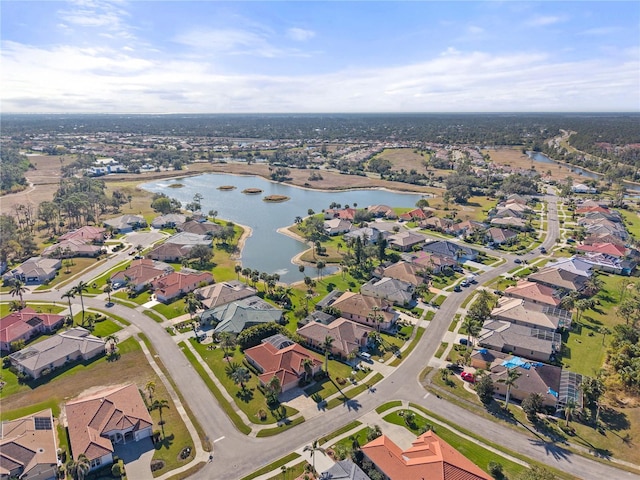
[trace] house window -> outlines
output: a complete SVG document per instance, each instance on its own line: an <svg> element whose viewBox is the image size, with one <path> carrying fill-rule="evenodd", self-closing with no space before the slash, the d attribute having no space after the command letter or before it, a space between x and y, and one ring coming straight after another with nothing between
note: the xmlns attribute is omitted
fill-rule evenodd
<svg viewBox="0 0 640 480"><path fill-rule="evenodd" d="M91 461L91 468L94 468L100 465L101 465L101 458L98 458Z"/></svg>

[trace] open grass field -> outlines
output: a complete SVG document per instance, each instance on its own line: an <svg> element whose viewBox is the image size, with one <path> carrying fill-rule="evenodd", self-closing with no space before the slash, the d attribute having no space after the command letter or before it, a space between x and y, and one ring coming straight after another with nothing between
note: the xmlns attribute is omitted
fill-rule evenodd
<svg viewBox="0 0 640 480"><path fill-rule="evenodd" d="M537 162L530 159L527 155L522 153L522 147L516 147L510 148L506 148L482 150L482 154L489 154L491 161L496 164L509 166L513 168L518 168L528 170L533 168L542 175L546 175L550 170L552 180L564 180L571 172L569 168L560 165ZM573 174L575 178L578 174Z"/></svg>
<svg viewBox="0 0 640 480"><path fill-rule="evenodd" d="M47 284L37 287L36 290L47 290L56 287L63 286L66 282L70 282L76 275L83 271L91 268L97 264L99 260L92 258L87 258L79 257L77 258L69 259L73 263L70 265L65 265L65 260L63 260L62 266L58 271L55 277Z"/></svg>
<svg viewBox="0 0 640 480"><path fill-rule="evenodd" d="M635 239L640 238L640 215L637 211L618 209L619 213L623 216L624 222L627 230Z"/></svg>
<svg viewBox="0 0 640 480"><path fill-rule="evenodd" d="M51 304L32 302L26 302L26 306L31 308L38 312L58 314L67 307L62 302L59 304ZM10 302L2 302L0 305L0 317L4 317L10 313ZM19 297L14 298L19 301ZM7 298L11 298L9 295Z"/></svg>

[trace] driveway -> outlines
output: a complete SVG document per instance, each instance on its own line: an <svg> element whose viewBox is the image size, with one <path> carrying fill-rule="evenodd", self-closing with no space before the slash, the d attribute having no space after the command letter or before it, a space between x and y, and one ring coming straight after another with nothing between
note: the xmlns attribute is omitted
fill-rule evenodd
<svg viewBox="0 0 640 480"><path fill-rule="evenodd" d="M145 248L167 236L163 233L157 230L153 230L149 232L133 232L126 235L123 239L125 242L135 247L140 245Z"/></svg>
<svg viewBox="0 0 640 480"><path fill-rule="evenodd" d="M139 480L153 480L153 476L150 468L150 464L155 451L153 444L150 438L146 438L136 442L132 442L125 444L120 444L116 445L114 450L116 455L124 461L127 475L128 478Z"/></svg>

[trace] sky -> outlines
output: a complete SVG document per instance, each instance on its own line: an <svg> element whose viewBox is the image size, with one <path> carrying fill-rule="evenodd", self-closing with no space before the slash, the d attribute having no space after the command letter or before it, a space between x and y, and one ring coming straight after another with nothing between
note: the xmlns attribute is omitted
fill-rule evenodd
<svg viewBox="0 0 640 480"><path fill-rule="evenodd" d="M640 2L634 1L446 1L322 1L105 1L83 0L66 2L1 0L0 7L0 109L6 113L256 113L395 112L565 112L640 111Z"/></svg>

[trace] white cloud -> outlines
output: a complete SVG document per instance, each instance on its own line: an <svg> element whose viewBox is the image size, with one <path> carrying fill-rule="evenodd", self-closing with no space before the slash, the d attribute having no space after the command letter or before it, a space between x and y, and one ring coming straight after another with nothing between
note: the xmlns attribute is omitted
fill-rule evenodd
<svg viewBox="0 0 640 480"><path fill-rule="evenodd" d="M60 10L56 13L65 23L65 27L69 28L72 27L103 30L103 32L108 31L115 35L126 38L132 38L131 27L127 25L126 21L130 15L123 7L125 2L111 1L76 0L71 2L70 8Z"/></svg>
<svg viewBox="0 0 640 480"><path fill-rule="evenodd" d="M535 27L546 26L562 22L565 20L561 17L555 16L545 16L537 15L528 20L526 23L527 26Z"/></svg>
<svg viewBox="0 0 640 480"><path fill-rule="evenodd" d="M287 36L293 40L298 41L307 41L315 36L315 32L311 30L294 27L287 30Z"/></svg>
<svg viewBox="0 0 640 480"><path fill-rule="evenodd" d="M3 42L1 51L3 91L1 109L6 112L182 112L203 113L283 112L522 111L598 111L627 110L640 104L637 73L640 68L637 52L634 48L626 56L559 63L542 53L527 53L500 55L484 52L469 52L450 49L426 61L394 67L380 66L374 69L351 68L318 75L291 75L284 71L279 75L249 74L231 74L208 59L172 55L165 52L123 51L123 49L85 48L66 46L39 48L12 42ZM238 48L244 46L245 37L237 36L229 43Z"/></svg>
<svg viewBox="0 0 640 480"><path fill-rule="evenodd" d="M473 25L470 25L467 30L469 34L476 35L477 35L481 34L485 32L485 29L481 27Z"/></svg>

